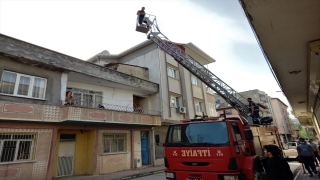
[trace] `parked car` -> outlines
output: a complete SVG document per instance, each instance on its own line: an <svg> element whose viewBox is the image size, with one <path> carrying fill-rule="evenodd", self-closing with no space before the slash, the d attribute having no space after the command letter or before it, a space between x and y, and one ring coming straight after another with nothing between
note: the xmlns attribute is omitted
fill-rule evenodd
<svg viewBox="0 0 320 180"><path fill-rule="evenodd" d="M298 156L297 148L298 144L298 142L288 142L290 143L286 143L284 146L284 150L283 148L284 155L285 157L289 157L294 158Z"/></svg>

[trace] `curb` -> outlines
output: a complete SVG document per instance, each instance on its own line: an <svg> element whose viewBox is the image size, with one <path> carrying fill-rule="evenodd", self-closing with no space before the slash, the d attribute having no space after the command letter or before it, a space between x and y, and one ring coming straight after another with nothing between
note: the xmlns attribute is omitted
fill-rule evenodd
<svg viewBox="0 0 320 180"><path fill-rule="evenodd" d="M294 180L301 174L299 173L302 167L302 164L300 164L300 166L293 171L293 176Z"/></svg>
<svg viewBox="0 0 320 180"><path fill-rule="evenodd" d="M149 172L140 173L127 176L119 178L111 179L112 180L126 180L138 178L146 176L148 176L156 174L162 173L164 172L164 168L163 170L157 170Z"/></svg>

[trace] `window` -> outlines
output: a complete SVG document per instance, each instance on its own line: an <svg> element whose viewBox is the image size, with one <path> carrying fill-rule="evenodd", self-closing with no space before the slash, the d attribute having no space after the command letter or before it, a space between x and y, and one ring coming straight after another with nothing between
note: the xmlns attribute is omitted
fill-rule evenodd
<svg viewBox="0 0 320 180"><path fill-rule="evenodd" d="M168 135L166 141L166 146L171 147L196 147L224 145L229 145L229 141L228 130L226 122L205 122L203 123L181 124L173 125L169 127L168 131Z"/></svg>
<svg viewBox="0 0 320 180"><path fill-rule="evenodd" d="M67 88L67 91L71 91L73 96L74 105L80 106L91 107L99 107L99 104L102 104L102 92L87 90L75 88Z"/></svg>
<svg viewBox="0 0 320 180"><path fill-rule="evenodd" d="M167 72L169 77L176 78L176 70L170 67L167 67Z"/></svg>
<svg viewBox="0 0 320 180"><path fill-rule="evenodd" d="M209 116L216 116L216 109L214 104L210 103L208 104L209 112Z"/></svg>
<svg viewBox="0 0 320 180"><path fill-rule="evenodd" d="M191 81L193 85L200 86L200 80L194 76L191 76Z"/></svg>
<svg viewBox="0 0 320 180"><path fill-rule="evenodd" d="M113 153L122 152L126 152L126 134L104 134L103 137L103 153Z"/></svg>
<svg viewBox="0 0 320 180"><path fill-rule="evenodd" d="M201 102L195 102L195 108L197 112L203 112L203 103Z"/></svg>
<svg viewBox="0 0 320 180"><path fill-rule="evenodd" d="M33 147L35 139L35 134L11 134L1 133L0 136L0 163L3 162L13 162L30 160L32 159Z"/></svg>
<svg viewBox="0 0 320 180"><path fill-rule="evenodd" d="M207 87L207 93L212 94L214 94L214 90L209 87Z"/></svg>
<svg viewBox="0 0 320 180"><path fill-rule="evenodd" d="M240 130L237 123L233 122L231 124L232 129L232 133L234 142L238 142L242 140L243 140ZM235 149L237 154L240 154L239 144L237 143L235 143Z"/></svg>
<svg viewBox="0 0 320 180"><path fill-rule="evenodd" d="M76 141L76 134L60 134L60 142L72 142Z"/></svg>
<svg viewBox="0 0 320 180"><path fill-rule="evenodd" d="M171 96L170 97L171 101L171 105L170 103L171 107L175 107L175 108L179 107L179 97Z"/></svg>
<svg viewBox="0 0 320 180"><path fill-rule="evenodd" d="M47 80L43 78L28 75L7 71L3 71L0 87L0 93L5 94L16 96L34 98L40 99L44 99L45 97L45 93Z"/></svg>

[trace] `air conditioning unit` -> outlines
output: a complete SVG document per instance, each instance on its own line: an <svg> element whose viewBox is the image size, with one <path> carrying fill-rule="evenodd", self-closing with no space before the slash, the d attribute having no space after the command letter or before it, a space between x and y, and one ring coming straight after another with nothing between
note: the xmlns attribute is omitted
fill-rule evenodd
<svg viewBox="0 0 320 180"><path fill-rule="evenodd" d="M186 112L186 107L178 107L177 109L177 113L181 113L185 114Z"/></svg>

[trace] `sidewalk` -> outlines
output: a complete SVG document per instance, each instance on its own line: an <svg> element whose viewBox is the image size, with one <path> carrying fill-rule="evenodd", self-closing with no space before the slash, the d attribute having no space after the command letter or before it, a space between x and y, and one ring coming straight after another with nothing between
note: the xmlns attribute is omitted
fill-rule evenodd
<svg viewBox="0 0 320 180"><path fill-rule="evenodd" d="M302 168L302 164L298 162L289 162L289 165L292 172L295 178L296 177L298 176L300 171Z"/></svg>
<svg viewBox="0 0 320 180"><path fill-rule="evenodd" d="M160 165L162 166L150 166L137 169L133 170L129 170L111 173L103 175L94 175L82 176L84 175L78 176L73 176L57 178L54 180L127 180L140 177L151 175L159 173L162 173L165 168L164 165Z"/></svg>
<svg viewBox="0 0 320 180"><path fill-rule="evenodd" d="M297 175L294 180L310 180L319 179L319 176L314 174L313 174L314 176L313 177L309 177L308 171L306 169L304 172L303 168L300 168L300 169ZM317 170L320 171L320 168L318 167L317 166Z"/></svg>

